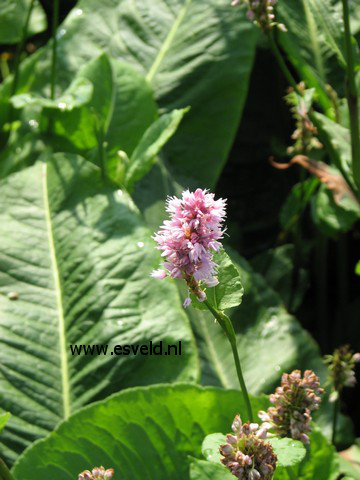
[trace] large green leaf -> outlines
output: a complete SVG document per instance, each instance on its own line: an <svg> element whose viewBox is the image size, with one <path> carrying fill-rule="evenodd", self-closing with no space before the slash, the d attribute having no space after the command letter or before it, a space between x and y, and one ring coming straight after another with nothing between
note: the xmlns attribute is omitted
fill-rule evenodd
<svg viewBox="0 0 360 480"><path fill-rule="evenodd" d="M0 17L0 43L5 44L11 44L21 42L24 27L31 0L1 0ZM47 25L46 16L39 2L36 0L31 15L28 30L28 35L32 35L44 31Z"/></svg>
<svg viewBox="0 0 360 480"><path fill-rule="evenodd" d="M0 224L1 247L0 259L0 408L10 412L12 417L0 441L1 449L10 460L33 440L51 431L58 422L82 406L128 386L171 381L196 380L198 376L197 355L192 335L175 287L171 282L157 282L150 278L150 272L159 262L158 254L136 208L126 194L103 184L99 168L79 157L68 154L47 155L33 166L8 176L0 184L1 205ZM181 342L181 356L172 355L165 359L161 356L112 356L111 351L115 344L147 344L151 341L164 346ZM109 345L108 355L71 355L69 344Z"/></svg>
<svg viewBox="0 0 360 480"><path fill-rule="evenodd" d="M115 469L116 476L125 480L149 479L164 480L174 479L184 480L189 478L189 455L201 458L201 446L203 438L209 433L219 431L228 431L235 416L239 411L246 420L245 405L239 392L213 388L204 388L188 385L161 385L151 387L130 389L99 403L82 410L60 425L58 429L47 438L30 448L19 460L13 470L16 480L47 480L51 478L59 480L73 480L79 472L92 466L101 464ZM252 399L253 409L257 410L264 407L264 402L259 399Z"/></svg>
<svg viewBox="0 0 360 480"><path fill-rule="evenodd" d="M166 147L166 158L179 174L192 176L202 184L213 184L221 171L230 149L237 129L246 95L249 77L254 57L257 30L245 17L243 8L233 9L227 0L122 0L85 0L79 2L58 31L58 82L61 89L65 89L81 65L105 50L111 58L121 59L132 66L147 79L154 89L156 98L162 110L169 111L191 105L191 110L180 127L175 139ZM23 66L24 74L20 76L19 89L30 88L36 91L48 91L50 68L50 48L44 48L40 59L30 60ZM25 77L25 71L31 75L31 81Z"/></svg>

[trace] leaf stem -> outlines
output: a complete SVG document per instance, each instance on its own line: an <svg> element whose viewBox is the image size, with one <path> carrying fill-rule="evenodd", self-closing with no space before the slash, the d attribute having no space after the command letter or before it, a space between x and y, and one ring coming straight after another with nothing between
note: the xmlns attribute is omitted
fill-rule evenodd
<svg viewBox="0 0 360 480"><path fill-rule="evenodd" d="M283 58L275 40L274 37L273 31L269 31L267 35L269 42L271 48L276 59L281 70L288 82L294 89L297 93L301 95L301 93L295 80L287 66Z"/></svg>
<svg viewBox="0 0 360 480"><path fill-rule="evenodd" d="M10 89L10 97L14 96L17 89L19 78L19 72L20 60L24 47L26 41L29 23L34 4L34 0L31 0L27 13L24 25L23 24L22 34L20 42L17 47L15 56L14 73L12 83ZM8 119L9 124L11 125L13 120L14 111L14 107L10 104L9 106ZM12 128L10 125L10 131Z"/></svg>
<svg viewBox="0 0 360 480"><path fill-rule="evenodd" d="M0 480L14 480L14 479L8 468L3 460L0 457Z"/></svg>
<svg viewBox="0 0 360 480"><path fill-rule="evenodd" d="M243 375L241 367L240 359L238 353L236 342L236 337L234 329L231 321L229 317L222 312L216 309L205 299L204 303L208 309L210 311L224 331L230 343L233 355L237 373L238 378L240 386L244 399L249 420L253 423L253 416L252 409L249 397Z"/></svg>
<svg viewBox="0 0 360 480"><path fill-rule="evenodd" d="M59 0L54 0L53 4L52 27L52 52L51 75L51 90L50 97L53 101L55 98L56 75L57 53L57 40L56 31L58 26L59 12Z"/></svg>
<svg viewBox="0 0 360 480"><path fill-rule="evenodd" d="M34 0L31 0L23 28L22 33L21 40L17 47L15 59L14 74L13 81L11 87L10 95L13 96L16 92L18 83L19 75L19 67L21 54L24 48L25 43L27 36L28 28L31 15L34 4Z"/></svg>
<svg viewBox="0 0 360 480"><path fill-rule="evenodd" d="M337 422L339 410L339 404L340 406L339 398L335 400L333 407L333 413L332 432L332 442L335 447L336 434L337 426Z"/></svg>
<svg viewBox="0 0 360 480"><path fill-rule="evenodd" d="M350 122L352 157L352 167L354 180L358 189L360 189L360 138L359 123L358 102L358 98L355 77L355 66L353 53L352 38L350 27L349 10L349 4L348 0L342 0L345 41L346 67L347 71L346 78L346 83L347 99L350 121Z"/></svg>

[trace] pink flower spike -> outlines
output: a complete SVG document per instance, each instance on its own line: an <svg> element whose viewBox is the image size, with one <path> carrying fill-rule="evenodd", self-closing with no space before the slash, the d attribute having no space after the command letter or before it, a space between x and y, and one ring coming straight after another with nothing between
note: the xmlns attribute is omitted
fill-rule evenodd
<svg viewBox="0 0 360 480"><path fill-rule="evenodd" d="M160 279L164 279L166 276L166 272L163 270L160 269L152 271L151 276L153 278Z"/></svg>
<svg viewBox="0 0 360 480"><path fill-rule="evenodd" d="M217 285L217 266L213 259L214 253L220 250L224 231L223 224L226 214L225 210L226 201L222 199L215 200L214 194L199 188L194 193L187 190L183 192L181 198L168 197L166 209L171 219L165 221L153 238L157 244L157 248L164 259L163 267L166 273L161 270L154 271L151 275L155 278L163 278L168 275L174 278L182 278L186 281L189 291L195 295L200 302L206 300L206 295L203 288Z"/></svg>

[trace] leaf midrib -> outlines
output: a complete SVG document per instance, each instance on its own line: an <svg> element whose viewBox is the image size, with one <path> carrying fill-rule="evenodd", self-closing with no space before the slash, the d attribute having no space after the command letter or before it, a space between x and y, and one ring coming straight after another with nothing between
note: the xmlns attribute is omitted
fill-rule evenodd
<svg viewBox="0 0 360 480"><path fill-rule="evenodd" d="M175 20L164 41L157 55L146 76L146 80L151 83L161 64L171 46L173 41L180 26L193 0L185 0L184 4L179 11L178 15Z"/></svg>
<svg viewBox="0 0 360 480"><path fill-rule="evenodd" d="M56 298L58 318L58 328L60 348L60 362L62 389L63 409L63 415L66 420L70 415L70 393L68 365L66 346L65 325L65 321L62 296L61 283L60 276L56 254L49 200L47 180L47 162L44 162L42 166L42 175L43 197L46 225L48 237L49 250Z"/></svg>

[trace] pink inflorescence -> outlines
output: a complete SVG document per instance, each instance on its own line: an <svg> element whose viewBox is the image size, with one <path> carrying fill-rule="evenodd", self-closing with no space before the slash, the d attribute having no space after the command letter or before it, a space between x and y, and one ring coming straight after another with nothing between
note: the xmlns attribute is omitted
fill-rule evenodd
<svg viewBox="0 0 360 480"><path fill-rule="evenodd" d="M108 480L112 479L114 474L114 470L112 468L108 469L106 469L102 466L98 467L94 467L91 471L87 470L79 474L78 480Z"/></svg>
<svg viewBox="0 0 360 480"><path fill-rule="evenodd" d="M306 370L302 378L300 370L295 370L289 374L283 374L280 387L277 387L275 393L270 395L270 401L274 406L269 408L266 412L260 411L258 415L265 422L268 427L269 423L274 433L282 437L288 437L299 440L306 444L310 442L307 434L311 431L310 424L312 419L311 412L318 409L321 401L320 397L324 391L320 386L320 379L312 370Z"/></svg>
<svg viewBox="0 0 360 480"><path fill-rule="evenodd" d="M277 458L270 443L266 443L263 441L267 436L268 425L263 425L260 429L258 424L250 423L243 424L239 415L237 415L234 420L232 426L233 434L227 434L226 439L227 443L220 446L220 452L223 457L221 461L231 472L234 476L241 480L272 480L276 467Z"/></svg>
<svg viewBox="0 0 360 480"><path fill-rule="evenodd" d="M189 289L201 302L207 298L202 288L202 283L209 287L215 286L218 282L216 275L216 266L212 255L222 247L220 241L224 233L223 224L225 217L226 200L221 199L215 200L214 195L206 190L198 189L194 192L184 191L181 198L173 197L168 197L166 210L170 215L170 220L165 220L160 230L153 238L158 244L158 249L162 251L161 257L165 257L164 269L154 270L151 275L155 278L162 279L168 275L174 278L183 278L187 283ZM183 304L186 308L191 301L188 297Z"/></svg>

